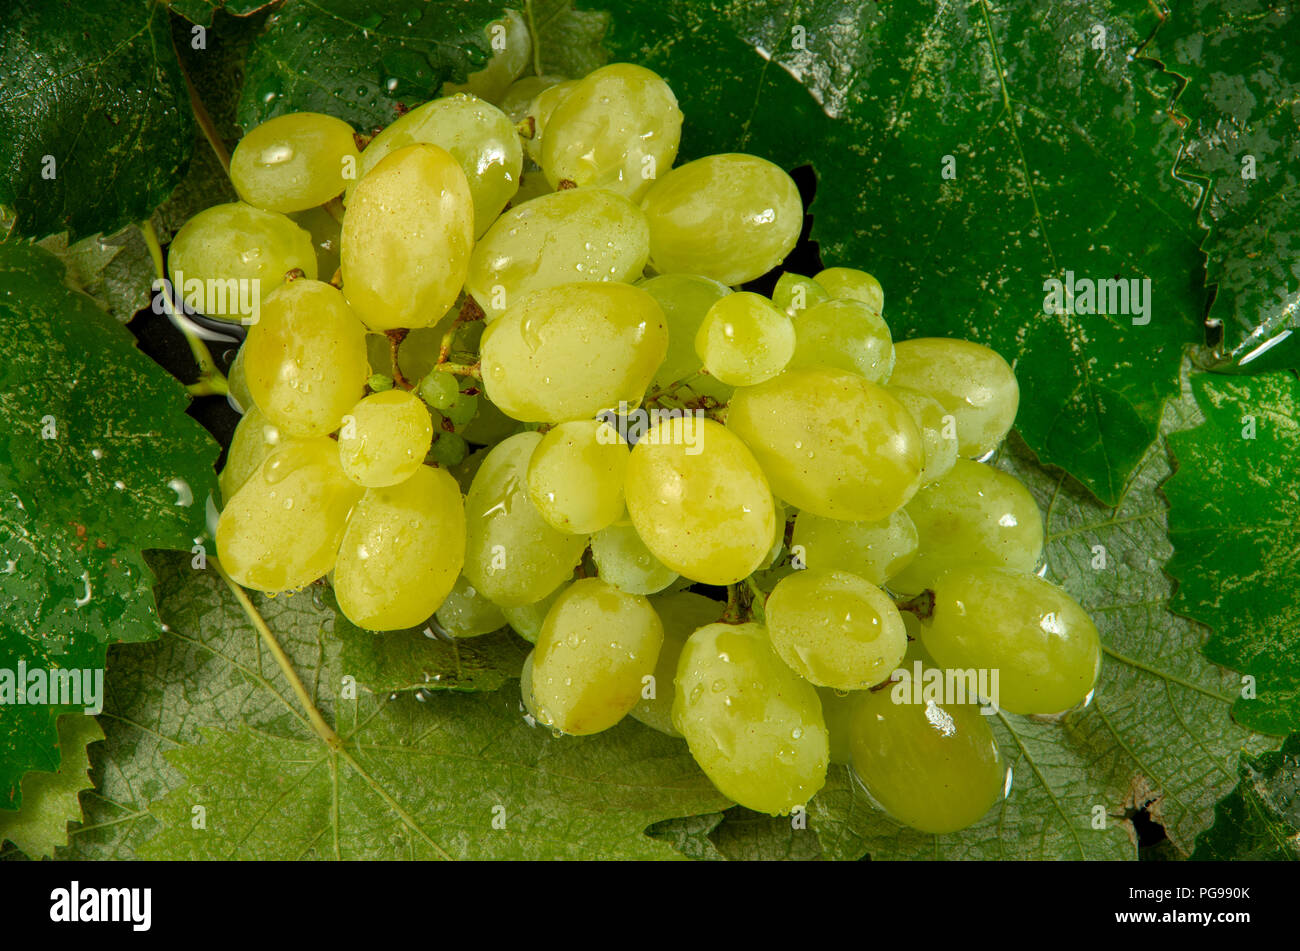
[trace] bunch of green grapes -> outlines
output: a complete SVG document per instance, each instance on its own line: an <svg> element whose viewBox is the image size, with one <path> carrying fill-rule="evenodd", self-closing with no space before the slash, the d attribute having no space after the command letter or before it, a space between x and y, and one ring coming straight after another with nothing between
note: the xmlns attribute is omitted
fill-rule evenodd
<svg viewBox="0 0 1300 951"><path fill-rule="evenodd" d="M775 815L800 810L820 790L832 762L851 768L874 806L925 832L949 832L979 820L1005 793L1009 779L986 713L1057 715L1088 701L1100 668L1099 635L1084 609L1043 576L1043 519L1027 489L988 461L1014 424L1020 395L1012 366L987 346L956 339L893 340L880 283L865 271L839 266L758 285L795 247L805 215L798 188L785 170L754 154L713 154L674 168L684 118L671 88L653 71L619 62L580 77L525 76L527 32L515 17L504 24L517 41L462 86L398 118L364 146L338 118L303 112L254 127L234 151L230 172L241 201L201 212L178 233L169 264L189 281L260 280L257 311L231 380L243 413L220 481L224 502L215 533L219 562L239 584L269 592L292 591L325 578L348 620L375 633L428 625L461 639L509 628L532 644L519 685L528 717L558 734L590 735L631 717L684 741L701 768L735 802ZM970 695L898 690L907 677L995 671Z"/></svg>

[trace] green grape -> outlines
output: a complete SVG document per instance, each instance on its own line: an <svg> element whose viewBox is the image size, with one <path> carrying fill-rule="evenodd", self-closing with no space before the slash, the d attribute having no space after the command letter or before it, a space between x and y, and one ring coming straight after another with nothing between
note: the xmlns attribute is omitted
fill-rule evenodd
<svg viewBox="0 0 1300 951"><path fill-rule="evenodd" d="M809 308L792 323L798 340L789 367L827 366L854 372L873 382L882 383L889 378L894 362L894 348L889 329L884 320L866 304L860 301L835 299L822 302Z"/></svg>
<svg viewBox="0 0 1300 951"><path fill-rule="evenodd" d="M518 207L538 198L555 193L541 171L530 169L524 171L521 175L520 187L511 200L511 207Z"/></svg>
<svg viewBox="0 0 1300 951"><path fill-rule="evenodd" d="M513 123L503 112L484 100L471 95L459 94L429 101L395 120L370 142L360 156L360 176L365 176L383 159L396 150L416 144L430 144L445 150L458 164L465 175L473 201L475 238L485 233L519 188L522 166L522 149ZM354 182L347 196L350 201L355 186Z"/></svg>
<svg viewBox="0 0 1300 951"><path fill-rule="evenodd" d="M487 327L481 341L482 378L488 398L507 415L525 422L560 422L593 417L622 403L637 406L667 350L668 336L663 313L651 295L637 287L614 283L575 283L534 292Z"/></svg>
<svg viewBox="0 0 1300 951"><path fill-rule="evenodd" d="M301 279L282 286L266 300L260 321L251 328L244 346L247 383L253 399L271 422L291 435L324 435L338 428L343 416L360 400L369 372L364 329L338 289L323 282Z"/></svg>
<svg viewBox="0 0 1300 951"><path fill-rule="evenodd" d="M223 500L229 501L257 470L263 461L280 444L280 434L278 429L270 423L256 405L252 405L236 426L219 481Z"/></svg>
<svg viewBox="0 0 1300 951"><path fill-rule="evenodd" d="M846 571L857 575L877 586L881 586L904 569L914 557L918 544L918 532L906 509L900 508L883 519L876 521L853 521L825 518L806 511L796 515L792 538L792 554L801 562L797 566Z"/></svg>
<svg viewBox="0 0 1300 951"><path fill-rule="evenodd" d="M788 371L762 384L737 390L729 407L727 425L752 451L777 496L796 507L829 518L872 521L882 519L909 500L919 487L923 455L920 433L907 411L880 386L847 371L822 366Z"/></svg>
<svg viewBox="0 0 1300 951"><path fill-rule="evenodd" d="M284 440L226 503L217 523L216 546L221 565L239 585L267 592L280 592L300 589L333 569L349 513L365 491L347 478L339 462L336 444L326 436Z"/></svg>
<svg viewBox="0 0 1300 951"><path fill-rule="evenodd" d="M925 460L922 471L922 484L927 485L939 480L949 473L957 459L957 443L955 421L939 402L919 391L900 386L889 385L885 388L908 410L921 432Z"/></svg>
<svg viewBox="0 0 1300 951"><path fill-rule="evenodd" d="M520 693L521 705L525 712L525 719L530 727L535 726L537 721L536 704L532 687L532 674L535 655L535 649L528 652L524 659L520 674Z"/></svg>
<svg viewBox="0 0 1300 951"><path fill-rule="evenodd" d="M492 447L484 447L467 454L464 460L450 467L451 474L456 478L464 494L468 494L474 478L489 454Z"/></svg>
<svg viewBox="0 0 1300 951"><path fill-rule="evenodd" d="M340 457L344 470L353 481L368 488L392 486L405 482L419 470L432 443L433 429L428 411L418 398L405 390L388 390L365 397L344 417L338 440Z"/></svg>
<svg viewBox="0 0 1300 951"><path fill-rule="evenodd" d="M485 597L462 574L455 582L451 590L435 613L435 618L444 631L456 638L465 638L483 635L497 630L506 625L506 620L500 608Z"/></svg>
<svg viewBox="0 0 1300 951"><path fill-rule="evenodd" d="M621 518L625 512L624 483L630 449L611 426L599 420L578 420L560 424L545 434L534 452L528 467L527 482L531 500L546 521L561 531L585 534L597 532Z"/></svg>
<svg viewBox="0 0 1300 951"><path fill-rule="evenodd" d="M540 91L528 108L525 119L531 119L532 131L531 137L525 140L525 148L532 161L540 166L543 152L544 133L555 110L579 84L579 80L566 80ZM548 186L554 188L548 180ZM543 171L542 178L546 177Z"/></svg>
<svg viewBox="0 0 1300 951"><path fill-rule="evenodd" d="M177 233L168 250L169 275L178 303L182 299L189 308L210 317L256 322L265 299L283 284L287 272L300 269L308 279L317 278L317 262L310 234L282 214L262 210L241 202L213 206L191 217Z"/></svg>
<svg viewBox="0 0 1300 951"><path fill-rule="evenodd" d="M784 545L786 527L788 519L785 505L774 496L773 499L775 528L772 545L764 559L760 564L761 569L771 568L780 555Z"/></svg>
<svg viewBox="0 0 1300 951"><path fill-rule="evenodd" d="M663 640L663 630L660 619L646 598L625 593L597 578L575 580L554 602L538 635L530 681L538 722L570 735L587 735L609 729L625 716L639 701L645 679L652 675Z"/></svg>
<svg viewBox="0 0 1300 951"><path fill-rule="evenodd" d="M796 331L790 319L759 294L740 292L722 297L711 306L696 335L695 348L707 371L722 382L732 386L750 386L772 378L786 367L795 351Z"/></svg>
<svg viewBox="0 0 1300 951"><path fill-rule="evenodd" d="M528 462L543 436L532 431L510 437L493 448L477 470L466 499L467 535L465 574L470 583L492 602L505 607L528 605L545 597L571 576L587 545L587 536L562 532L549 525L529 499L526 483Z"/></svg>
<svg viewBox="0 0 1300 951"><path fill-rule="evenodd" d="M901 342L895 346L896 360L890 384L917 390L937 400L955 420L959 454L964 457L980 457L996 448L1013 425L1018 408L1019 390L1014 371L996 351L970 341L944 338L919 338Z"/></svg>
<svg viewBox="0 0 1300 951"><path fill-rule="evenodd" d="M949 569L934 585L935 604L932 618L922 622L924 647L946 668L969 668L999 671L997 703L1005 710L1023 715L1060 713L1074 707L1090 695L1100 671L1101 653L1097 629L1083 608L1062 589L1034 575L974 564Z"/></svg>
<svg viewBox="0 0 1300 951"><path fill-rule="evenodd" d="M662 78L646 68L627 63L614 63L595 70L572 87L549 116L539 163L553 188L567 180L582 188L606 188L635 201L644 195L659 174L671 168L678 150L683 116L673 92Z"/></svg>
<svg viewBox="0 0 1300 951"><path fill-rule="evenodd" d="M803 224L803 208L798 190L792 179L778 166L752 155L732 153L704 157L668 172L649 190L642 203L650 228L650 263L659 273L692 273L712 278L728 285L738 285L761 276L779 264L796 245Z"/></svg>
<svg viewBox="0 0 1300 951"><path fill-rule="evenodd" d="M463 437L458 433L441 430L432 444L430 451L430 461L445 468L456 466L463 462L468 455L468 445Z"/></svg>
<svg viewBox="0 0 1300 951"><path fill-rule="evenodd" d="M669 342L667 355L652 379L656 388L665 388L702 371L703 365L695 349L696 336L711 306L732 291L729 287L711 279L687 274L670 274L652 277L642 281L637 285L653 296L663 310L668 328ZM734 388L711 376L701 375L686 384L691 392L725 403L730 400Z"/></svg>
<svg viewBox="0 0 1300 951"><path fill-rule="evenodd" d="M473 419L466 425L461 434L468 442L480 445L492 445L519 431L520 423L504 414L481 393L477 401L477 412Z"/></svg>
<svg viewBox="0 0 1300 951"><path fill-rule="evenodd" d="M719 423L695 416L664 418L639 441L632 451L625 486L626 502L632 524L650 552L671 570L697 581L717 585L734 584L754 572L769 551L776 525L771 491L757 462L742 442Z"/></svg>
<svg viewBox="0 0 1300 951"><path fill-rule="evenodd" d="M821 707L828 734L829 756L829 763L846 766L851 764L852 721L857 705L867 693L863 691L846 692L825 687L816 687L817 693L821 702Z"/></svg>
<svg viewBox="0 0 1300 951"><path fill-rule="evenodd" d="M367 382L367 386L372 392L377 393L391 391L394 386L394 382L391 377L380 373L372 373Z"/></svg>
<svg viewBox="0 0 1300 951"><path fill-rule="evenodd" d="M421 399L434 409L441 411L454 402L459 393L458 383L454 375L448 372L435 370L425 375L418 384L416 391Z"/></svg>
<svg viewBox="0 0 1300 951"><path fill-rule="evenodd" d="M792 318L797 317L800 313L825 301L830 299L826 290L810 278L791 272L785 272L778 278L771 297L774 305Z"/></svg>
<svg viewBox="0 0 1300 951"><path fill-rule="evenodd" d="M1028 490L1016 478L986 465L963 459L943 478L920 490L906 508L918 531L917 553L909 565L888 581L892 590L911 595L933 586L947 569L969 563L988 564L1030 574L1038 567L1045 539L1041 514Z"/></svg>
<svg viewBox="0 0 1300 951"><path fill-rule="evenodd" d="M458 577L464 562L465 517L459 487L448 472L420 465L415 473L399 484L367 490L349 517L334 571L333 584L341 611L360 628L377 631L397 630L425 623L443 603Z"/></svg>
<svg viewBox="0 0 1300 951"><path fill-rule="evenodd" d="M746 808L769 814L786 814L807 803L824 784L828 759L828 737L815 687L795 675L773 651L764 628L757 624L729 625L715 622L693 632L682 650L677 671L672 712L673 724L686 740L696 762L722 793Z"/></svg>
<svg viewBox="0 0 1300 951"><path fill-rule="evenodd" d="M907 637L902 619L890 596L876 586L848 572L811 568L782 577L763 606L769 633L775 651L795 672L815 685L847 690L866 688L885 681L905 656Z"/></svg>
<svg viewBox="0 0 1300 951"><path fill-rule="evenodd" d="M695 630L718 621L724 609L721 602L690 592L679 592L651 597L650 602L660 619L663 627L663 642L653 674L652 689L643 689L639 701L628 715L659 732L676 737L681 735L672 723L672 707L675 695L674 682L681 652L688 639Z"/></svg>
<svg viewBox="0 0 1300 951"><path fill-rule="evenodd" d="M339 268L340 254L341 220L324 207L314 207L304 211L291 213L288 216L294 223L309 233L314 247L318 276L332 277Z"/></svg>
<svg viewBox="0 0 1300 951"><path fill-rule="evenodd" d="M982 818L1003 794L1007 771L985 716L974 704L938 703L895 703L894 689L860 692L853 706L850 736L852 768L874 800L896 820L926 833L943 834L963 829Z"/></svg>
<svg viewBox="0 0 1300 951"><path fill-rule="evenodd" d="M432 144L418 144L399 148L385 157L357 184L348 205L341 236L341 270L348 302L371 330L426 327L439 321L454 303L464 283L473 242L474 208L466 176L451 154Z"/></svg>
<svg viewBox="0 0 1300 951"><path fill-rule="evenodd" d="M468 92L493 102L503 97L510 86L530 65L532 56L532 41L527 23L519 12L507 9L503 18L488 25L486 31L492 55L481 69L469 75L463 85L447 83L444 92Z"/></svg>
<svg viewBox="0 0 1300 951"><path fill-rule="evenodd" d="M677 580L678 574L658 560L648 549L630 522L622 521L610 525L592 536L591 543L592 557L601 578L623 591L634 594L645 595L660 592Z"/></svg>
<svg viewBox="0 0 1300 951"><path fill-rule="evenodd" d="M562 77L528 75L513 82L498 102L498 106L516 126L526 120L534 100L540 93L565 81Z"/></svg>
<svg viewBox="0 0 1300 951"><path fill-rule="evenodd" d="M833 267L825 269L815 276L814 280L823 288L832 299L850 299L866 303L878 315L883 312L883 290L878 280L868 273L854 268Z"/></svg>
<svg viewBox="0 0 1300 951"><path fill-rule="evenodd" d="M251 205L273 212L298 212L321 205L342 193L347 182L355 176L358 154L352 127L340 119L314 112L300 112L277 116L254 127L239 142L230 157L229 177L241 199Z"/></svg>
<svg viewBox="0 0 1300 951"><path fill-rule="evenodd" d="M513 630L530 643L536 643L549 610L562 593L567 590L569 584L563 584L539 601L524 606L501 608L502 613Z"/></svg>
<svg viewBox="0 0 1300 951"><path fill-rule="evenodd" d="M248 414L256 405L248 389L244 366L246 350L241 346L238 350L227 375L228 389L228 400L232 401L237 412L241 414Z"/></svg>
<svg viewBox="0 0 1300 951"><path fill-rule="evenodd" d="M398 350L398 363L403 375L409 380L419 381L429 374L438 363L444 334L451 329L452 324L460 309L456 306L434 326L411 329L401 341ZM370 338L376 336L382 345L382 357L378 353L372 354L372 367L377 356L381 360L377 367L391 372L391 357L390 344L386 335L369 334ZM460 342L454 339L453 348Z"/></svg>
<svg viewBox="0 0 1300 951"><path fill-rule="evenodd" d="M648 227L641 210L624 198L609 191L596 189L558 191L512 207L497 220L474 249L465 285L491 323L507 309L524 300L531 292L577 281L604 282L627 282L641 276L649 250Z"/></svg>

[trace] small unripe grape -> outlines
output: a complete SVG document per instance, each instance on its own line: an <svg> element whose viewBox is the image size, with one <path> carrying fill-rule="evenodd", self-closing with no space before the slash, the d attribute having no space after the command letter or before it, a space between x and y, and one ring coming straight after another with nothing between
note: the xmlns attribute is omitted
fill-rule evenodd
<svg viewBox="0 0 1300 951"><path fill-rule="evenodd" d="M825 518L806 511L797 515L792 536L792 551L798 555L803 567L841 570L853 573L878 586L901 572L911 562L918 546L918 532L906 509L900 508L880 521L855 521Z"/></svg>
<svg viewBox="0 0 1300 951"><path fill-rule="evenodd" d="M344 418L338 440L341 462L347 475L361 485L371 488L396 485L405 482L421 467L432 441L433 431L429 413L419 398L405 390L391 389L363 398Z"/></svg>
<svg viewBox="0 0 1300 951"><path fill-rule="evenodd" d="M600 577L622 590L632 594L647 595L662 591L678 579L679 575L656 558L646 546L630 522L618 522L592 535L591 552Z"/></svg>
<svg viewBox="0 0 1300 951"><path fill-rule="evenodd" d="M630 450L614 429L604 422L596 420L579 420L560 424L545 434L532 455L528 469L529 496L547 522L561 531L586 534L599 531L622 517L625 511L624 482Z"/></svg>
<svg viewBox="0 0 1300 951"><path fill-rule="evenodd" d="M513 630L530 643L536 643L547 615L552 605L567 588L568 584L563 584L540 601L521 606L501 608L501 612Z"/></svg>
<svg viewBox="0 0 1300 951"><path fill-rule="evenodd" d="M854 268L832 267L819 272L814 279L827 293L831 299L851 299L865 303L878 315L883 312L883 290L878 280L868 273Z"/></svg>
<svg viewBox="0 0 1300 951"><path fill-rule="evenodd" d="M790 319L761 295L740 291L723 297L711 306L695 337L696 352L709 373L724 383L734 386L748 386L763 382L781 372L790 361L796 347L796 330Z"/></svg>
<svg viewBox="0 0 1300 951"><path fill-rule="evenodd" d="M526 118L532 118L532 137L525 140L525 148L529 157L540 167L544 142L544 134L549 124L550 118L556 109L579 84L580 80L566 80L540 91L527 109ZM556 187L547 180L547 185L550 190ZM544 171L541 180L546 181Z"/></svg>
<svg viewBox="0 0 1300 951"><path fill-rule="evenodd" d="M695 350L696 336L712 305L732 292L729 287L709 278L685 274L666 274L643 280L637 285L653 296L663 310L668 328L669 344L666 356L653 378L653 386L664 388L697 374L687 385L691 392L725 403L731 398L734 388L707 374L699 374L704 364Z"/></svg>
<svg viewBox="0 0 1300 951"><path fill-rule="evenodd" d="M890 377L895 359L890 331L884 320L866 304L855 300L829 300L811 307L797 316L793 323L797 341L789 367L827 366L854 372L873 382L881 383Z"/></svg>
<svg viewBox="0 0 1300 951"><path fill-rule="evenodd" d="M353 128L339 118L312 112L300 112L278 116L260 124L248 132L235 148L230 160L230 179L241 199L257 207L276 212L298 212L321 205L342 193L348 182L356 179L358 158Z"/></svg>
<svg viewBox="0 0 1300 951"><path fill-rule="evenodd" d="M690 592L679 592L651 597L649 601L663 624L664 639L653 674L653 695L647 698L643 689L642 696L629 715L642 723L670 736L681 736L672 722L672 708L675 695L674 683L681 652L690 636L698 629L718 621L724 609L721 602Z"/></svg>
<svg viewBox="0 0 1300 951"><path fill-rule="evenodd" d="M779 277L773 290L771 299L774 305L792 318L830 298L826 290L810 278L791 272L785 272Z"/></svg>
<svg viewBox="0 0 1300 951"><path fill-rule="evenodd" d="M280 433L254 403L236 427L226 459L226 463L219 477L220 486L223 500L229 501L234 495L257 470L263 461L280 443Z"/></svg>
<svg viewBox="0 0 1300 951"><path fill-rule="evenodd" d="M952 468L957 459L958 453L955 419L938 401L921 392L904 387L889 385L886 389L909 411L921 432L925 459L922 471L922 485L928 485L944 477Z"/></svg>
<svg viewBox="0 0 1300 951"><path fill-rule="evenodd" d="M463 574L455 582L452 588L436 612L435 617L440 626L453 637L464 638L478 636L498 630L506 624L506 620L500 608L489 600L471 584Z"/></svg>

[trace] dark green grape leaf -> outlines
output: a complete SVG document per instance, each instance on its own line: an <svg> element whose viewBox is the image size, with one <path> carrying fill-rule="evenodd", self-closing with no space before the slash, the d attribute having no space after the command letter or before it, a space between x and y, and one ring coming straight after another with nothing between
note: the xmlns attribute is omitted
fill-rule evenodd
<svg viewBox="0 0 1300 951"><path fill-rule="evenodd" d="M37 243L59 257L67 269L67 282L95 300L119 321L125 323L139 310L149 305L154 274L151 256L140 230L136 225L130 225L111 236L94 235L69 245L66 234L53 235Z"/></svg>
<svg viewBox="0 0 1300 951"><path fill-rule="evenodd" d="M188 95L171 43L166 7L142 0L106 0L76 5L25 0L9 0L4 11L5 29L0 40L0 73L6 80L0 95L0 204L14 209L19 234L37 237L68 232L72 241L97 233L112 234L131 222L145 219L179 181L191 156L193 126Z"/></svg>
<svg viewBox="0 0 1300 951"><path fill-rule="evenodd" d="M153 577L140 554L145 548L189 549L204 531L206 503L215 486L216 443L185 412L188 400L181 386L136 349L130 333L85 296L67 287L63 265L53 254L32 245L9 243L0 249L0 433L0 631L0 654L6 668L90 670L103 668L107 643L155 638L159 629L152 594ZM0 808L16 809L20 803L19 780L30 769L53 772L60 765L55 718L62 708L41 703L0 706Z"/></svg>
<svg viewBox="0 0 1300 951"><path fill-rule="evenodd" d="M30 772L22 780L22 806L17 812L0 811L0 844L8 841L30 858L43 858L53 856L55 849L69 844L68 823L83 821L80 794L93 788L89 776L88 745L102 741L105 735L94 717L83 714L66 714L59 718L57 726L61 756L60 766L56 772Z"/></svg>
<svg viewBox="0 0 1300 951"><path fill-rule="evenodd" d="M1210 659L1250 675L1249 690L1234 704L1234 717L1253 729L1284 735L1300 726L1300 577L1300 384L1291 373L1279 372L1252 378L1198 375L1193 380L1196 399L1206 419L1198 428L1169 437L1179 468L1163 489L1170 505L1170 537L1177 552L1167 569L1180 582L1172 608L1215 629L1204 650Z"/></svg>
<svg viewBox="0 0 1300 951"><path fill-rule="evenodd" d="M574 78L581 77L605 64L608 58L601 43L608 26L609 16L605 11L575 9L571 0L526 0L523 13L534 41L533 70L537 75L555 75Z"/></svg>
<svg viewBox="0 0 1300 951"><path fill-rule="evenodd" d="M1292 734L1279 750L1271 751L1255 757L1243 756L1240 765L1240 782L1237 788L1216 805L1216 821L1213 827L1198 838L1192 860L1300 860L1300 734Z"/></svg>
<svg viewBox="0 0 1300 951"><path fill-rule="evenodd" d="M193 23L206 26L212 24L215 15L219 10L237 17L247 17L264 9L272 4L275 0L170 0L169 5L171 10Z"/></svg>

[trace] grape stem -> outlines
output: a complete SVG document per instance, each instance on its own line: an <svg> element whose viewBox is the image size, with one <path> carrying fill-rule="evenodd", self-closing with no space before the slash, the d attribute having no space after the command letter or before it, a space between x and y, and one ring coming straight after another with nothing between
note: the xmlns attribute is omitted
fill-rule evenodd
<svg viewBox="0 0 1300 951"><path fill-rule="evenodd" d="M448 363L440 363L434 368L440 371L447 372L462 376L468 376L478 380L482 380L481 369L481 365L478 361L472 364Z"/></svg>
<svg viewBox="0 0 1300 951"><path fill-rule="evenodd" d="M751 597L749 608L752 616L761 624L766 624L764 605L768 596L751 576L745 579L745 586L749 590Z"/></svg>
<svg viewBox="0 0 1300 951"><path fill-rule="evenodd" d="M185 82L190 99L191 107L197 123L225 172L229 177L230 165L230 154L202 100L184 64L184 60L175 44L175 38L173 34L173 47L175 58Z"/></svg>
<svg viewBox="0 0 1300 951"><path fill-rule="evenodd" d="M396 384L406 390L412 390L415 386L403 375L399 361L399 352L401 344L405 339L409 331L403 328L389 330L385 332L388 338L390 347L390 359L393 379Z"/></svg>
<svg viewBox="0 0 1300 951"><path fill-rule="evenodd" d="M933 590L927 589L912 598L896 600L896 604L899 610L911 613L921 620L927 620L933 616L935 605L935 596Z"/></svg>
<svg viewBox="0 0 1300 951"><path fill-rule="evenodd" d="M449 329L445 332L441 340L437 363L441 365L449 360L454 336L457 330L466 324L484 319L485 315L483 310L471 296L466 296L460 310Z"/></svg>

